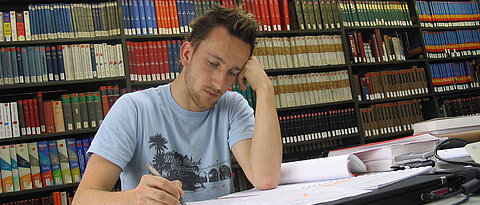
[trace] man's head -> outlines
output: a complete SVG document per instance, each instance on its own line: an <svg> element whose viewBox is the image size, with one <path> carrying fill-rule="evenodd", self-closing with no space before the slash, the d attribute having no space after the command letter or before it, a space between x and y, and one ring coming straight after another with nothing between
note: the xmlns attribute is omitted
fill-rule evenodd
<svg viewBox="0 0 480 205"><path fill-rule="evenodd" d="M181 106L189 110L200 111L210 109L230 86L237 80L237 75L241 72L243 67L251 55L255 43L257 24L250 16L242 13L237 9L227 9L216 5L211 11L207 12L204 16L200 17L192 23L192 32L182 46L181 51L181 62L184 67L179 79L184 82L180 86L184 92L178 96L177 100Z"/></svg>
<svg viewBox="0 0 480 205"><path fill-rule="evenodd" d="M238 9L229 9L215 4L212 9L191 23L192 32L187 36L186 40L192 43L194 47L194 53L197 47L210 33L214 28L219 26L223 27L227 29L229 33L240 39L251 46L251 50L250 54L252 56L255 45L255 41L257 34L258 23L254 20L252 16L244 13Z"/></svg>

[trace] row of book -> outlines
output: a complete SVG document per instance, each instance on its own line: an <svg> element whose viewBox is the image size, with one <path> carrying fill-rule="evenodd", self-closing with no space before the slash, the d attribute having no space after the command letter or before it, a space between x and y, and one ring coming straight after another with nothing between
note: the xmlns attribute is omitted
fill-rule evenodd
<svg viewBox="0 0 480 205"><path fill-rule="evenodd" d="M50 101L44 100L41 92L37 92L37 97L33 99L26 99L13 102L1 103L0 110L0 139L49 133L62 132L82 129L95 128L99 127L108 112L120 95L117 86L101 87L101 91L83 93L63 94L60 100L54 100Z"/></svg>
<svg viewBox="0 0 480 205"><path fill-rule="evenodd" d="M7 41L21 41L40 40L72 38L120 35L120 26L117 15L117 4L114 0L113 2L95 3L47 4L28 5L28 11L18 11L0 12L2 19L0 29L0 42Z"/></svg>
<svg viewBox="0 0 480 205"><path fill-rule="evenodd" d="M182 44L182 40L170 40L166 41L127 42L127 52L129 60L130 77L132 81L145 81L166 80L175 79L180 73L182 69L182 66L180 62L180 48Z"/></svg>
<svg viewBox="0 0 480 205"><path fill-rule="evenodd" d="M411 100L403 101L371 105L373 106L365 108L360 108L360 113L362 126L364 133L365 137L370 137L382 135L392 133L408 131L413 129L413 124L417 122L423 121L422 106L421 108L420 100L416 99Z"/></svg>
<svg viewBox="0 0 480 205"><path fill-rule="evenodd" d="M0 149L0 154L2 190L3 193L53 186L71 183L79 183L83 174L88 160L87 151L94 137L78 140L72 138L48 141L41 141L37 142L8 145L2 145Z"/></svg>
<svg viewBox="0 0 480 205"><path fill-rule="evenodd" d="M458 30L436 31L423 31L423 35L425 44L425 48L427 53L427 57L432 58L438 58L455 57L468 56L480 54L480 28L475 30Z"/></svg>
<svg viewBox="0 0 480 205"><path fill-rule="evenodd" d="M304 144L300 144L292 146L284 146L283 149L284 159L288 159L289 161L294 160L300 160L304 159L304 157L308 156L307 158L317 157L321 157L323 155L318 151L321 150L331 150L332 148L336 148L340 147L344 145L344 139L333 138L331 139L324 140L317 142L312 142ZM309 153L307 154L304 153Z"/></svg>
<svg viewBox="0 0 480 205"><path fill-rule="evenodd" d="M414 95L428 93L427 81L424 68L418 68L416 65L409 69L393 70L389 70L374 72L369 72L361 74L354 74L354 80L355 92L357 95L359 101L365 101L389 98L401 97Z"/></svg>
<svg viewBox="0 0 480 205"><path fill-rule="evenodd" d="M321 35L317 36L306 36L262 38L264 37L257 38L257 44L254 51L254 54L259 60L265 69L280 69L306 67L315 66L333 65L346 64L345 60L342 41L340 35Z"/></svg>
<svg viewBox="0 0 480 205"><path fill-rule="evenodd" d="M294 0L293 2L294 4L289 9L294 11L296 22L296 26L291 26L299 30L305 30L328 29L337 29L341 28L340 19L340 14L338 8L338 2L340 1L334 0ZM292 11L292 20L294 16Z"/></svg>
<svg viewBox="0 0 480 205"><path fill-rule="evenodd" d="M476 26L480 25L480 14L479 7L477 1L423 1L415 1L418 11L419 20L422 27L441 27L464 26Z"/></svg>
<svg viewBox="0 0 480 205"><path fill-rule="evenodd" d="M392 35L386 34L382 35L379 29L375 29L373 33L369 34L368 33L354 32L348 34L349 42L351 50L351 61L354 63L364 63L383 62L404 60L406 59L404 49L404 41L398 33Z"/></svg>
<svg viewBox="0 0 480 205"><path fill-rule="evenodd" d="M343 26L408 26L413 24L410 17L408 2L406 1L383 1L361 0L340 0L340 11L343 21Z"/></svg>
<svg viewBox="0 0 480 205"><path fill-rule="evenodd" d="M476 88L480 87L480 70L478 64L475 64L474 61L463 61L465 62L442 63L434 64L430 64L430 68L432 77L432 83L434 87L434 92L443 92L455 90L463 90L472 88Z"/></svg>
<svg viewBox="0 0 480 205"><path fill-rule="evenodd" d="M354 109L350 108L337 109L333 108L318 108L305 111L294 111L280 114L279 119L283 144L287 144L321 139L338 136L358 133L358 129Z"/></svg>
<svg viewBox="0 0 480 205"><path fill-rule="evenodd" d="M440 113L441 117L455 117L459 116L478 115L480 114L480 96L472 96L468 97L464 97L449 99L439 99L439 105Z"/></svg>
<svg viewBox="0 0 480 205"><path fill-rule="evenodd" d="M69 195L66 191L59 192L61 191L54 191L56 192L52 192L50 196L46 196L39 198L28 199L16 201L8 202L9 203L4 203L4 205L68 205L72 204L73 196Z"/></svg>
<svg viewBox="0 0 480 205"><path fill-rule="evenodd" d="M125 71L123 63L122 44L110 45L103 43L101 44L83 44L21 47L1 47L0 58L1 62L0 67L0 85L36 83L55 81L76 80L98 78L107 78L112 77L125 76Z"/></svg>
<svg viewBox="0 0 480 205"><path fill-rule="evenodd" d="M291 107L325 103L351 100L352 98L350 84L348 76L348 71L344 70L336 71L317 73L313 73L289 75L270 76L274 89L277 108Z"/></svg>
<svg viewBox="0 0 480 205"><path fill-rule="evenodd" d="M214 4L222 5L228 8L232 8L236 6L241 7L244 11L253 15L257 21L261 23L259 27L259 31L268 31L289 30L289 23L288 6L285 0L262 0L258 1L222 0L169 0L165 1L161 0L122 0L123 19L125 27L125 32L127 35L170 34L188 33L191 31L190 24L194 19L202 15L212 8ZM279 2L283 2L281 10Z"/></svg>

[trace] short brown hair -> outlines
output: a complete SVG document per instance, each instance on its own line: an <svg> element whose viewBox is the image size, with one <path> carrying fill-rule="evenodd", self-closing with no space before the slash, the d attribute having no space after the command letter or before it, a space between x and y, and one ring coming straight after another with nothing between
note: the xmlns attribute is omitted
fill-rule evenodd
<svg viewBox="0 0 480 205"><path fill-rule="evenodd" d="M255 45L255 41L257 34L258 22L250 15L245 13L237 8L231 9L226 8L222 6L215 4L212 9L207 12L202 16L193 21L190 25L192 29L191 33L186 37L186 40L192 43L194 47L194 53L196 48L200 43L203 40L209 35L210 31L219 26L223 26L228 30L230 34L237 37L243 41L251 46L251 50L250 54L252 56Z"/></svg>

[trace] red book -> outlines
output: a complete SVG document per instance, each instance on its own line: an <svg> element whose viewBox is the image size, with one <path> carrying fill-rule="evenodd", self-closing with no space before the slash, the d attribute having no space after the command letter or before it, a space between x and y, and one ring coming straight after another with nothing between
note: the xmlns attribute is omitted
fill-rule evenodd
<svg viewBox="0 0 480 205"><path fill-rule="evenodd" d="M277 31L276 19L275 16L276 16L275 11L274 5L273 1L275 0L266 0L266 1L268 4L269 16L270 20L269 22L271 26L271 28L273 31Z"/></svg>
<svg viewBox="0 0 480 205"><path fill-rule="evenodd" d="M356 32L357 35L359 51L359 53L362 59L362 62L366 62L366 55L364 45L362 34L358 32L357 34Z"/></svg>
<svg viewBox="0 0 480 205"><path fill-rule="evenodd" d="M260 2L261 1L255 0L251 0L253 1L252 4L254 11L254 13L258 23L259 23L259 31L263 31L263 24L261 15Z"/></svg>
<svg viewBox="0 0 480 205"><path fill-rule="evenodd" d="M380 29L375 29L375 38L376 36L375 40L377 41L377 46L379 54L381 61L384 61L384 53L382 39L380 31Z"/></svg>
<svg viewBox="0 0 480 205"><path fill-rule="evenodd" d="M107 87L105 86L101 86L100 89L101 96L101 100L103 111L104 117L106 116L108 112L110 107L109 106L108 96Z"/></svg>
<svg viewBox="0 0 480 205"><path fill-rule="evenodd" d="M147 42L147 46L148 50L147 51L149 56L149 60L151 75L152 80L159 80L157 79L158 69L157 70L158 63L158 56L155 56L156 53L154 47L155 44L151 41L149 41Z"/></svg>
<svg viewBox="0 0 480 205"><path fill-rule="evenodd" d="M32 127L30 113L31 112L29 108L29 104L28 101L30 100L23 100L24 115L25 119L25 123L26 131L27 135L32 135Z"/></svg>
<svg viewBox="0 0 480 205"><path fill-rule="evenodd" d="M281 21L280 10L279 5L280 7L279 2L281 0L273 0L275 12L275 20L277 27L278 30L282 30Z"/></svg>
<svg viewBox="0 0 480 205"><path fill-rule="evenodd" d="M52 204L57 205L62 205L61 201L60 192L58 191L54 192L53 193L53 201L54 203Z"/></svg>
<svg viewBox="0 0 480 205"><path fill-rule="evenodd" d="M348 36L349 38L351 49L352 56L354 60L354 63L358 63L359 62L358 59L358 55L356 45L355 39L353 34L349 34Z"/></svg>
<svg viewBox="0 0 480 205"><path fill-rule="evenodd" d="M150 81L152 80L151 74L152 75L151 67L150 65L151 59L149 57L148 50L148 46L147 42L142 42L142 46L143 56L142 61L143 59L144 68L146 77L147 78L143 80Z"/></svg>
<svg viewBox="0 0 480 205"><path fill-rule="evenodd" d="M288 0L279 0L280 2L280 19L282 23L282 27L284 31L285 30L289 31L290 29L290 16L288 12Z"/></svg>
<svg viewBox="0 0 480 205"><path fill-rule="evenodd" d="M43 97L41 92L39 90L37 93L38 112L39 118L40 129L42 133L46 132L46 127L44 115L43 102Z"/></svg>
<svg viewBox="0 0 480 205"><path fill-rule="evenodd" d="M32 104L34 117L33 115L34 122L35 123L31 125L34 126L37 134L41 134L40 129L39 115L38 108L38 104L37 99L33 99ZM33 127L32 128L33 130Z"/></svg>
<svg viewBox="0 0 480 205"><path fill-rule="evenodd" d="M264 31L271 31L270 15L269 13L268 4L267 0L260 0L260 5L262 21L264 26Z"/></svg>
<svg viewBox="0 0 480 205"><path fill-rule="evenodd" d="M241 0L243 8L246 13L253 13L251 9L251 5L248 0Z"/></svg>
<svg viewBox="0 0 480 205"><path fill-rule="evenodd" d="M23 12L16 12L16 24L18 40L20 41L24 41L25 39L25 27L24 23Z"/></svg>
<svg viewBox="0 0 480 205"><path fill-rule="evenodd" d="M143 49L141 43L142 42L134 42L134 48L136 67L137 71L138 81L144 81L145 77L144 65L143 60Z"/></svg>
<svg viewBox="0 0 480 205"><path fill-rule="evenodd" d="M55 131L55 125L53 109L53 105L51 101L48 101L43 103L45 117L46 129L46 133L54 133Z"/></svg>
<svg viewBox="0 0 480 205"><path fill-rule="evenodd" d="M161 49L162 49L163 63L163 72L165 75L165 79L170 79L169 67L168 56L168 52L167 41L162 41L162 45Z"/></svg>
<svg viewBox="0 0 480 205"><path fill-rule="evenodd" d="M158 63L158 65L157 67L159 76L157 76L157 80L164 80L165 77L164 76L163 62L162 47L161 41L157 41L153 43L156 45L154 47L156 55L157 56L156 59Z"/></svg>
<svg viewBox="0 0 480 205"><path fill-rule="evenodd" d="M159 34L163 34L163 28L164 28L162 19L162 15L161 11L160 4L159 0L154 0L154 4L156 15L156 19L155 19L157 23L157 29Z"/></svg>
<svg viewBox="0 0 480 205"><path fill-rule="evenodd" d="M175 32L173 33L180 33L179 30L180 30L178 18L178 12L175 0L171 0L168 2L170 2L169 6L171 7L169 9L170 13L171 23L172 27Z"/></svg>
<svg viewBox="0 0 480 205"><path fill-rule="evenodd" d="M168 2L163 0L158 0L160 1L162 17L163 25L164 23L166 33L168 34L172 34L172 31L171 20L168 8Z"/></svg>
<svg viewBox="0 0 480 205"><path fill-rule="evenodd" d="M132 81L136 81L136 79L135 74L136 76L134 64L133 51L132 42L127 41L126 43L127 51L128 64L129 68L130 80Z"/></svg>

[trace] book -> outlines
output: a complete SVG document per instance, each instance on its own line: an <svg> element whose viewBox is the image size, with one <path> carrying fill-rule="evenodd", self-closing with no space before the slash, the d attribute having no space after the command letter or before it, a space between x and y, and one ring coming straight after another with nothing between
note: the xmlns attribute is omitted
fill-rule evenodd
<svg viewBox="0 0 480 205"><path fill-rule="evenodd" d="M20 182L18 165L17 158L17 154L15 145L9 145L10 149L11 163L11 168L13 179L13 185L14 191L20 191Z"/></svg>
<svg viewBox="0 0 480 205"><path fill-rule="evenodd" d="M82 140L75 140L76 148L77 153L80 172L81 176L83 176L86 166L86 160L85 156L84 151Z"/></svg>
<svg viewBox="0 0 480 205"><path fill-rule="evenodd" d="M2 145L0 148L0 168L1 174L2 188L4 193L16 191L14 189L14 182L12 172L10 149L8 145Z"/></svg>
<svg viewBox="0 0 480 205"><path fill-rule="evenodd" d="M52 166L50 158L49 146L47 141L41 141L36 143L38 146L38 158L39 164L41 171L41 177L43 184L44 187L53 186L54 184ZM31 147L31 151L33 151Z"/></svg>
<svg viewBox="0 0 480 205"><path fill-rule="evenodd" d="M68 159L70 170L73 183L77 183L80 182L81 178L81 174L80 170L79 161L77 153L76 141L72 138L68 138L67 140L66 138L66 144L68 156Z"/></svg>
<svg viewBox="0 0 480 205"><path fill-rule="evenodd" d="M31 142L33 143L28 143L28 149L30 164L31 173L32 181L32 187L35 188L42 188L43 186L42 179L41 166L39 156L38 146L37 142ZM50 186L50 184L46 185L46 186ZM51 181L52 180L49 180L49 184Z"/></svg>
<svg viewBox="0 0 480 205"><path fill-rule="evenodd" d="M65 184L74 182L72 180L72 175L70 167L69 156L67 152L67 144L65 139L61 139L56 141L58 150L59 161L62 175L63 183Z"/></svg>
<svg viewBox="0 0 480 205"><path fill-rule="evenodd" d="M60 166L60 162L58 149L56 141L48 141L48 148L50 159L52 171L54 185L60 185L64 184L63 178L62 175L62 170Z"/></svg>
<svg viewBox="0 0 480 205"><path fill-rule="evenodd" d="M31 170L29 153L28 146L25 142L20 144L16 144L15 146L16 148L16 152L17 156L16 157L18 166L19 178L20 186L20 190L23 190L32 189L32 181Z"/></svg>
<svg viewBox="0 0 480 205"><path fill-rule="evenodd" d="M376 171L388 171L392 170L391 167L398 164L395 160L396 157L411 153L420 153L431 152L435 149L438 138L427 133L397 139L385 141L377 143L372 143L344 149L330 151L328 156L341 156L345 154L352 154L356 156L365 164L367 171L371 172Z"/></svg>
<svg viewBox="0 0 480 205"><path fill-rule="evenodd" d="M348 154L344 155L336 156L332 157L322 158L283 163L282 163L281 167L280 178L280 184L286 184L306 182L326 180L340 179L350 177L357 173L358 174L367 172L366 167L360 159L354 155ZM323 170L322 172L318 172L319 169Z"/></svg>
<svg viewBox="0 0 480 205"><path fill-rule="evenodd" d="M420 122L413 124L414 133L422 133L427 132L433 135L445 134L475 130L479 128L480 126L479 120L480 116L476 115L471 116L453 117L437 118Z"/></svg>

